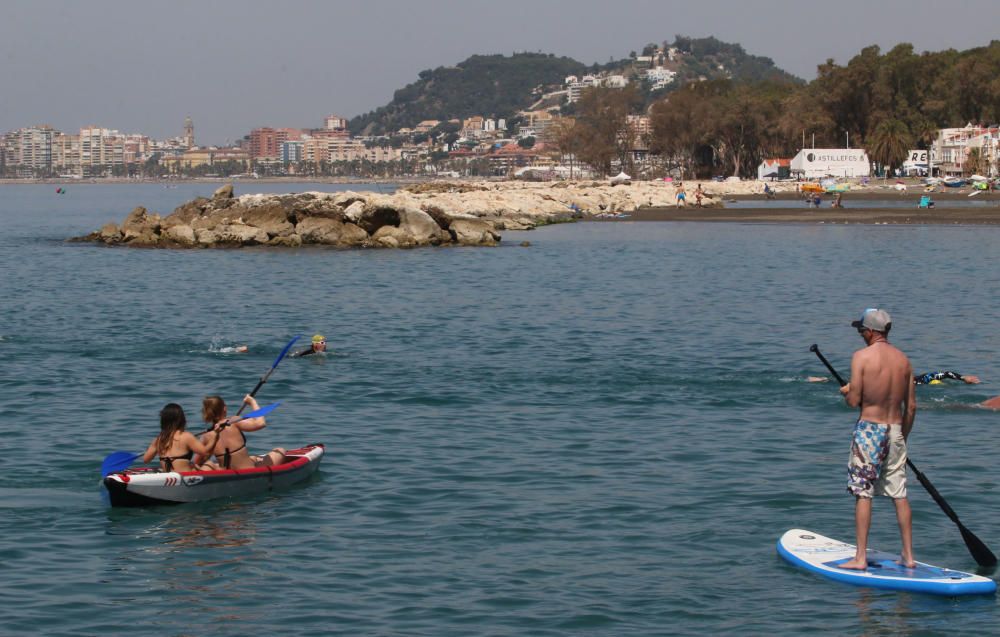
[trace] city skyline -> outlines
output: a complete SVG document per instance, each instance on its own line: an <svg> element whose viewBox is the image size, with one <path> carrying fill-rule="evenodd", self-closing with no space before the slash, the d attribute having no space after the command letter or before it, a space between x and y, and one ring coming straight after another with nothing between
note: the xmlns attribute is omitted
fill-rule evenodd
<svg viewBox="0 0 1000 637"><path fill-rule="evenodd" d="M885 50L905 40L918 50L965 49L989 44L1000 4L977 0L956 3L957 10L976 19L962 20L960 28L941 29L942 12L930 1L867 3L851 0L836 5L765 0L743 8L709 0L690 7L684 2L635 0L616 3L574 2L570 10L554 2L511 2L487 5L449 0L431 0L415 6L378 1L358 6L306 1L286 2L277 16L272 5L259 2L196 3L184 0L164 6L138 6L117 0L101 0L83 5L66 2L12 3L0 28L0 81L6 89L0 93L0 131L45 123L63 131L93 125L164 139L182 135L185 116L193 117L198 144L221 145L235 141L257 126L320 127L325 114L351 118L389 103L394 91L416 80L420 70L456 64L472 55L536 51L571 57L586 64L624 58L647 43L672 40L675 35L710 36L742 45L750 54L770 57L781 68L810 81L817 66L830 57L842 65L867 45L877 44Z"/></svg>

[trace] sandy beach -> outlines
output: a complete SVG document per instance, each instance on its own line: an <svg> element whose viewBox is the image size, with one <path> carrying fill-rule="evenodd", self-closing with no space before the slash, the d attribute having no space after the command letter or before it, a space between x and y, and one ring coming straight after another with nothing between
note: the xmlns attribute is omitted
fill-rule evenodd
<svg viewBox="0 0 1000 637"><path fill-rule="evenodd" d="M930 193L936 205L930 209L916 208L922 191L899 192L886 189L845 193L842 200L845 207L840 209L830 207L832 195L823 195L821 208L808 208L804 202L800 207L787 208L789 201L804 201L804 195L797 193L778 193L772 201L782 203L768 208L766 197L756 194L741 194L723 195L726 208L699 208L695 206L639 209L626 218L587 218L595 222L655 221L745 222L750 223L831 223L953 225L1000 225L1000 193L982 193L970 199L977 202L976 207L969 207L968 189L955 193L950 192ZM887 202L912 202L912 207L888 208L883 205ZM740 202L754 201L756 208L739 208Z"/></svg>

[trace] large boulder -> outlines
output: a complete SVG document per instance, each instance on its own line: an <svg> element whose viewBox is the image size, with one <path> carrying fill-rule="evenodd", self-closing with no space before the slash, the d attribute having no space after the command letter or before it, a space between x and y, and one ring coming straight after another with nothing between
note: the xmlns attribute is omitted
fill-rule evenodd
<svg viewBox="0 0 1000 637"><path fill-rule="evenodd" d="M170 226L164 229L162 233L162 237L167 240L178 244L182 246L193 246L197 244L194 231L189 225L178 224Z"/></svg>
<svg viewBox="0 0 1000 637"><path fill-rule="evenodd" d="M141 236L158 233L160 229L160 216L155 214L150 215L145 208L140 206L135 208L126 218L120 227L124 241L128 242L132 241Z"/></svg>
<svg viewBox="0 0 1000 637"><path fill-rule="evenodd" d="M291 221L289 212L281 205L265 205L241 211L240 217L244 223L261 229L271 237L291 235L295 232L295 227Z"/></svg>
<svg viewBox="0 0 1000 637"><path fill-rule="evenodd" d="M231 199L234 197L234 189L232 184L225 184L217 189L213 194L212 200Z"/></svg>
<svg viewBox="0 0 1000 637"><path fill-rule="evenodd" d="M194 200L186 203L176 208L172 213L162 220L161 225L167 227L174 225L190 225L194 219L198 218L204 215L209 208L210 200L203 198L197 198Z"/></svg>
<svg viewBox="0 0 1000 637"><path fill-rule="evenodd" d="M445 230L427 213L417 208L407 207L398 211L400 220L398 229L410 237L415 245L437 245L450 241L450 233Z"/></svg>
<svg viewBox="0 0 1000 637"><path fill-rule="evenodd" d="M299 222L294 229L301 238L303 243L313 243L317 244L351 246L362 245L369 240L369 235L362 229L354 224L346 223L333 219L318 217L309 217Z"/></svg>
<svg viewBox="0 0 1000 637"><path fill-rule="evenodd" d="M231 223L233 224L223 225L214 229L217 236L217 242L221 244L246 245L266 244L270 238L264 230L255 227L240 223Z"/></svg>
<svg viewBox="0 0 1000 637"><path fill-rule="evenodd" d="M454 239L454 241L460 245L473 245L492 246L497 244L500 240L500 235L496 233L491 224L485 221L476 219L456 219L450 225L449 230Z"/></svg>
<svg viewBox="0 0 1000 637"><path fill-rule="evenodd" d="M99 240L105 243L110 244L121 242L123 238L122 232L116 224L113 223L109 223L102 227L98 234Z"/></svg>

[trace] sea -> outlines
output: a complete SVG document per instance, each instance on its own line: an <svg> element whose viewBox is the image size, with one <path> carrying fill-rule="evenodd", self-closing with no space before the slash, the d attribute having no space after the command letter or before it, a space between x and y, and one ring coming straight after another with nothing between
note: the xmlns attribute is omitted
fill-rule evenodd
<svg viewBox="0 0 1000 637"><path fill-rule="evenodd" d="M992 633L1000 620L996 597L949 598L851 587L798 569L779 558L774 544L786 530L797 527L853 543L853 500L844 487L854 411L843 404L836 382L808 382L810 376L831 376L809 348L815 344L843 376L862 341L849 324L867 307L882 307L893 315L892 341L909 354L918 372L946 369L982 377L980 385L956 383L917 387L918 409L909 455L974 534L1000 552L1000 415L976 404L1000 393L1000 272L995 259L1000 227L964 226L632 222L564 224L505 234L499 248L150 250L65 242L123 218L137 205L162 214L196 196L210 196L219 183L0 185L0 635L366 635L967 635ZM232 405L254 387L289 340L320 333L328 340L328 354L282 361L257 396L263 406L280 400L265 429L248 435L251 451L323 442L327 453L316 476L286 491L174 507L110 508L100 486L101 459L114 451L142 452L158 432L158 411L168 402L180 403L197 430L201 397L219 393ZM932 564L981 573L953 523L911 477L915 557ZM236 193L391 189L389 185L237 182ZM891 504L876 500L870 546L896 553L900 541Z"/></svg>

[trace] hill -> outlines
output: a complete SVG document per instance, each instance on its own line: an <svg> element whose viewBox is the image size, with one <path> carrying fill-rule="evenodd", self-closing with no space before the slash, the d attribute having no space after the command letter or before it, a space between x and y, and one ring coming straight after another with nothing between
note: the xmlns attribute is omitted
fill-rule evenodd
<svg viewBox="0 0 1000 637"><path fill-rule="evenodd" d="M497 55L475 55L453 67L441 67L420 72L418 81L396 91L392 101L385 106L351 120L349 127L353 134L380 134L415 125L424 120L444 120L480 115L496 117L508 117L519 110L526 108L534 101L532 92L540 87L562 83L567 75L579 74L586 69L585 65L566 57L557 57L551 54L517 53L511 56Z"/></svg>
<svg viewBox="0 0 1000 637"><path fill-rule="evenodd" d="M354 135L375 135L389 133L403 127L412 127L424 120L445 120L480 115L488 117L509 118L537 102L542 95L560 90L567 76L594 73L621 74L637 80L648 63L640 65L635 54L626 59L588 66L570 58L540 53L516 53L512 55L475 55L454 66L421 71L417 81L397 90L389 104L350 120L349 127ZM799 79L775 66L770 58L750 55L738 44L725 43L713 37L699 38L676 36L674 44L648 45L643 49L643 56L657 58L657 63L676 73L676 82L652 95L648 86L641 84L649 99L689 82L704 79L728 79L751 82L766 80L802 83ZM664 52L670 50L674 52L669 60Z"/></svg>

